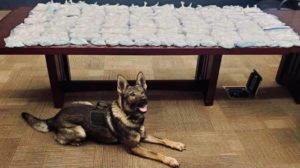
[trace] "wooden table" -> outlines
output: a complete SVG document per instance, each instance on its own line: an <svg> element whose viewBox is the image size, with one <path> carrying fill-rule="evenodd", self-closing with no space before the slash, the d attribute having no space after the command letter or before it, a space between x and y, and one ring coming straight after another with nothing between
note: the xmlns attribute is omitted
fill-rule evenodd
<svg viewBox="0 0 300 168"><path fill-rule="evenodd" d="M116 89L116 81L93 81L71 80L69 66L68 55L140 55L141 57L147 55L184 55L189 56L194 55L198 55L195 79L191 80L148 80L149 89L156 89L171 90L175 89L186 90L198 90L203 92L205 105L213 105L213 104L222 55L247 55L251 54L262 55L278 54L283 55L277 74L276 81L289 89L296 102L300 104L300 59L299 55L300 51L300 47L284 48L240 48L226 49L218 47L165 47L140 47L134 46L130 47L116 46L96 46L92 45L82 46L76 46L72 45L64 46L56 46L46 47L38 46L15 48L6 48L4 38L8 36L13 28L22 22L27 17L29 12L33 8L27 7L22 7L13 11L0 21L0 54L16 54L21 55L25 54L38 55L45 55L50 83L55 107L62 107L64 100L64 93L78 91L109 90ZM278 16L284 22L293 27L298 34L300 34L300 11L273 11L272 13ZM174 73L176 73L176 67L174 67Z"/></svg>

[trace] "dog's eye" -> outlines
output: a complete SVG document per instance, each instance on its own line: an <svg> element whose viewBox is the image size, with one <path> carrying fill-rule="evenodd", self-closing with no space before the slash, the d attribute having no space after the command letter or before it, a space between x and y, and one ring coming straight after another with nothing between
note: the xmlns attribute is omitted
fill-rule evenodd
<svg viewBox="0 0 300 168"><path fill-rule="evenodd" d="M130 96L135 96L135 93L130 93Z"/></svg>

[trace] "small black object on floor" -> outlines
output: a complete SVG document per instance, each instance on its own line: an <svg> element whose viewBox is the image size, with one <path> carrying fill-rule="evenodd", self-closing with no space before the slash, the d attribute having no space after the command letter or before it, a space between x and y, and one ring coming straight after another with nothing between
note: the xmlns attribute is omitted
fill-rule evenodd
<svg viewBox="0 0 300 168"><path fill-rule="evenodd" d="M262 80L262 78L260 74L255 70L253 70L253 71L250 75L247 82L246 86L241 87L235 86L226 86L224 87L226 92L230 98L251 98L255 97L256 94L260 84Z"/></svg>

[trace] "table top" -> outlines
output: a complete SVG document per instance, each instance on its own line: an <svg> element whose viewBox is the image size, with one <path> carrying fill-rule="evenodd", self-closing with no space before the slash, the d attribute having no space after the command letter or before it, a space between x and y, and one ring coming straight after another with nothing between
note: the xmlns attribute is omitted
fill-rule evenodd
<svg viewBox="0 0 300 168"><path fill-rule="evenodd" d="M170 47L160 46L156 47L152 46L100 46L90 45L78 46L74 45L54 46L34 46L14 48L9 48L5 47L4 38L8 37L12 29L16 26L23 22L28 15L32 7L21 7L16 9L11 12L0 21L0 54L16 54L20 55L31 54L38 55L51 54L94 55L215 55L220 54L235 55L239 55L258 54L258 55L275 54L300 53L300 47L283 48L273 47L245 48L239 48L227 49L219 47ZM300 11L287 10L281 11L273 10L275 11L265 11L268 13L278 16L281 21L285 23L292 28L300 35Z"/></svg>

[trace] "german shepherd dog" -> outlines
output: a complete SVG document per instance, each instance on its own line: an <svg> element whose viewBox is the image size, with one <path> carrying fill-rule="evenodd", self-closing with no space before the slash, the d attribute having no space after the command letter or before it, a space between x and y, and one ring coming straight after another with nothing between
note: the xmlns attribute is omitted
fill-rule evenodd
<svg viewBox="0 0 300 168"><path fill-rule="evenodd" d="M53 131L55 134L54 138L59 144L79 146L84 140L89 139L99 143L105 143L109 144L116 143L121 143L128 151L130 153L143 157L159 161L173 168L179 167L178 161L174 158L157 153L142 147L140 143L145 142L162 145L181 151L186 149L184 143L176 142L170 140L153 136L146 134L144 124L145 113L147 112L147 97L145 92L147 88L146 80L142 72L139 72L137 76L136 85L130 86L124 76L118 75L117 82L117 86L118 96L116 100L111 103L104 103L102 102L95 105L89 102L75 102L70 105L63 108L53 117L49 119L39 119L28 113L24 112L23 111L22 116L29 125L36 130L42 132L48 132Z"/></svg>

